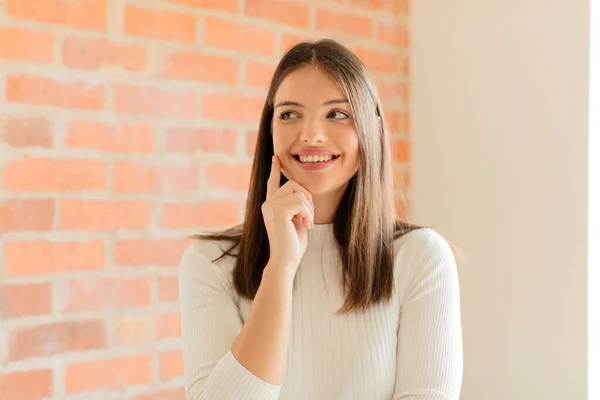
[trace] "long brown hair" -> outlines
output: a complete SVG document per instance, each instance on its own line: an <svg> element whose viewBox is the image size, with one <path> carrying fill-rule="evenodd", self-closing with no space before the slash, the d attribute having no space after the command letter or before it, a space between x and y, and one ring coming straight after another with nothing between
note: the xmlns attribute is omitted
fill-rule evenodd
<svg viewBox="0 0 600 400"><path fill-rule="evenodd" d="M314 42L305 42L297 44L287 51L276 68L261 116L251 175L244 223L221 232L193 236L200 239L226 240L231 244L217 260L226 255L236 257L233 280L236 291L242 297L253 300L260 285L263 270L268 262L270 253L268 238L260 207L265 201L272 156L274 152L271 127L274 111L274 98L281 83L288 74L303 66L309 65L314 66L329 74L338 84L349 101L359 139L359 165L357 173L350 180L334 215L333 230L342 260L342 283L347 296L339 312L345 313L354 310L366 310L369 306L391 299L393 286L393 240L421 227L407 222L402 218L397 218L394 203L394 189L389 132L377 91L364 65L358 57L348 49L334 40L325 39ZM281 185L288 181L281 175Z"/></svg>

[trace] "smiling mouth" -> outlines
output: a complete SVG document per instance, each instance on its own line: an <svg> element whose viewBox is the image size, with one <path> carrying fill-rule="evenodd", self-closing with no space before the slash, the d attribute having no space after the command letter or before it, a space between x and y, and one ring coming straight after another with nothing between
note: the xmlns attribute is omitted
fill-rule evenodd
<svg viewBox="0 0 600 400"><path fill-rule="evenodd" d="M338 158L339 158L340 155L315 156L305 156L293 155L293 158L300 162L304 164L313 163L325 162L332 161Z"/></svg>

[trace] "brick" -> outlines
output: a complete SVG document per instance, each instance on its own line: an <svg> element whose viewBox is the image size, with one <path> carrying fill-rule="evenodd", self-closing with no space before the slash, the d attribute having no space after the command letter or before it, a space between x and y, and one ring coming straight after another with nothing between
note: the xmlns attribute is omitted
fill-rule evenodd
<svg viewBox="0 0 600 400"><path fill-rule="evenodd" d="M173 152L189 153L191 154L199 151L203 153L214 153L219 151L230 154L235 154L237 147L237 132L233 129L193 128L172 127L166 131L165 146L166 151Z"/></svg>
<svg viewBox="0 0 600 400"><path fill-rule="evenodd" d="M370 10L374 11L385 12L390 12L396 15L398 15L400 11L400 7L398 3L405 0L350 0L350 4L354 6L363 7Z"/></svg>
<svg viewBox="0 0 600 400"><path fill-rule="evenodd" d="M160 276L159 279L159 301L164 302L175 302L179 300L179 285L178 276Z"/></svg>
<svg viewBox="0 0 600 400"><path fill-rule="evenodd" d="M277 66L276 64L259 62L255 61L248 61L246 67L246 79L245 84L250 87L255 87L263 89L268 90L275 71Z"/></svg>
<svg viewBox="0 0 600 400"><path fill-rule="evenodd" d="M18 372L10 372L0 373L0 398L14 400L37 400L44 398L51 397L53 393L53 379L52 370L48 369L31 369L33 370Z"/></svg>
<svg viewBox="0 0 600 400"><path fill-rule="evenodd" d="M81 82L64 82L42 77L19 75L7 76L6 87L6 101L11 102L24 103L41 106L48 106L73 109L90 110L103 110L105 102L104 88L100 85Z"/></svg>
<svg viewBox="0 0 600 400"><path fill-rule="evenodd" d="M239 52L244 53L251 53L266 56L273 56L275 48L275 34L272 30L244 23L235 22L212 17L205 17L204 26L204 40L207 45Z"/></svg>
<svg viewBox="0 0 600 400"><path fill-rule="evenodd" d="M106 341L105 328L102 320L90 320L86 321L79 321L59 322L41 325L29 328L21 328L16 330L10 331L8 335L9 349L9 359L13 361L36 357L50 356L73 351L79 351L106 348Z"/></svg>
<svg viewBox="0 0 600 400"><path fill-rule="evenodd" d="M409 36L408 29L406 24L385 22L383 21L378 25L377 36L378 42L391 44L400 47L409 47Z"/></svg>
<svg viewBox="0 0 600 400"><path fill-rule="evenodd" d="M397 14L402 15L408 15L409 13L409 5L408 0L398 0L396 7Z"/></svg>
<svg viewBox="0 0 600 400"><path fill-rule="evenodd" d="M207 164L204 169L206 186L209 189L225 189L239 191L247 191L249 186L251 167L251 165L241 164Z"/></svg>
<svg viewBox="0 0 600 400"><path fill-rule="evenodd" d="M151 210L151 205L145 202L133 201L109 200L74 200L68 199L60 201L60 211L61 219L59 224L61 229L74 230L107 231L114 231L123 229L127 230L141 230L146 229L150 226Z"/></svg>
<svg viewBox="0 0 600 400"><path fill-rule="evenodd" d="M409 172L396 169L394 169L394 188L396 191L399 190L407 192L409 190L410 186L410 176Z"/></svg>
<svg viewBox="0 0 600 400"><path fill-rule="evenodd" d="M410 133L411 129L411 125L410 120L411 122L410 115L410 111L406 111L401 113L401 128L404 133Z"/></svg>
<svg viewBox="0 0 600 400"><path fill-rule="evenodd" d="M65 285L63 295L63 302L59 311L70 312L99 311L109 309L116 309L133 308L149 306L151 302L151 284L152 282L150 278L98 278L100 279L74 280L68 281Z"/></svg>
<svg viewBox="0 0 600 400"><path fill-rule="evenodd" d="M64 41L62 58L65 65L70 67L88 70L97 70L103 67L120 67L127 71L142 71L146 66L146 50L142 47L134 45L118 44L105 39L95 39L85 38L69 37Z"/></svg>
<svg viewBox="0 0 600 400"><path fill-rule="evenodd" d="M127 85L117 85L113 88L114 100L114 110L119 113L132 114L142 114L156 117L159 116L166 117L187 118L192 119L197 116L198 100L196 95L193 91L179 92L149 87L139 87Z"/></svg>
<svg viewBox="0 0 600 400"><path fill-rule="evenodd" d="M407 105L410 101L410 93L408 84L404 83L399 85L399 90L400 96L403 104Z"/></svg>
<svg viewBox="0 0 600 400"><path fill-rule="evenodd" d="M371 38L372 24L373 22L371 18L357 15L321 9L318 9L316 16L316 25L317 29L331 32L364 38Z"/></svg>
<svg viewBox="0 0 600 400"><path fill-rule="evenodd" d="M84 148L95 149L100 151L122 153L153 153L155 150L154 132L152 124L123 124L117 127L102 123L81 121L76 121L68 124L65 142L66 146L70 148Z"/></svg>
<svg viewBox="0 0 600 400"><path fill-rule="evenodd" d="M402 220L409 220L411 219L410 214L411 210L410 203L408 199L402 199L400 200L396 200L394 204L395 211L396 215L396 218L398 218Z"/></svg>
<svg viewBox="0 0 600 400"><path fill-rule="evenodd" d="M254 155L256 148L258 137L258 133L256 132L250 132L247 134L246 141L246 155Z"/></svg>
<svg viewBox="0 0 600 400"><path fill-rule="evenodd" d="M217 152L220 148L220 131L216 129L194 128L171 128L166 131L165 147L166 151L173 152L196 153L194 152L200 151L204 153Z"/></svg>
<svg viewBox="0 0 600 400"><path fill-rule="evenodd" d="M203 100L203 107L202 112L205 119L224 121L230 121L252 123L258 123L261 115L265 100L263 96L254 96L231 93L205 93Z"/></svg>
<svg viewBox="0 0 600 400"><path fill-rule="evenodd" d="M221 137L222 141L221 145L221 149L223 153L235 155L237 152L238 134L236 130L232 129L226 129L221 132Z"/></svg>
<svg viewBox="0 0 600 400"><path fill-rule="evenodd" d="M143 354L102 359L86 362L74 363L68 366L65 375L65 381L64 385L67 393L72 393L103 389L118 389L152 382L152 354Z"/></svg>
<svg viewBox="0 0 600 400"><path fill-rule="evenodd" d="M287 51L296 44L306 41L311 42L315 40L309 36L304 34L300 35L299 34L283 33L281 39L281 51L282 53Z"/></svg>
<svg viewBox="0 0 600 400"><path fill-rule="evenodd" d="M410 158L410 146L408 141L404 140L397 140L392 142L392 152L394 161L401 162L408 162Z"/></svg>
<svg viewBox="0 0 600 400"><path fill-rule="evenodd" d="M0 27L0 59L8 60L23 61L42 63L52 63L54 56L54 38L52 34L47 32L41 32L19 27Z"/></svg>
<svg viewBox="0 0 600 400"><path fill-rule="evenodd" d="M409 113L405 111L387 111L387 117L388 123L393 134L394 133L409 133L410 129Z"/></svg>
<svg viewBox="0 0 600 400"><path fill-rule="evenodd" d="M400 133L399 132L399 115L398 111L394 110L396 111L386 110L385 113L390 130L392 134Z"/></svg>
<svg viewBox="0 0 600 400"><path fill-rule="evenodd" d="M196 165L158 165L141 163L127 162L116 162L113 168L113 191L119 193L154 193L194 191L198 189L198 171Z"/></svg>
<svg viewBox="0 0 600 400"><path fill-rule="evenodd" d="M237 9L237 0L165 0L171 3L178 4L190 7L201 9L208 9L225 11L230 12L235 12Z"/></svg>
<svg viewBox="0 0 600 400"><path fill-rule="evenodd" d="M34 284L6 284L0 287L0 318L15 318L46 315L51 313L52 297L52 283L36 283Z"/></svg>
<svg viewBox="0 0 600 400"><path fill-rule="evenodd" d="M181 318L179 312L170 312L164 314L160 316L159 325L160 329L159 334L160 339L174 338L179 338L181 335Z"/></svg>
<svg viewBox="0 0 600 400"><path fill-rule="evenodd" d="M106 248L104 240L95 240L91 241L56 242L48 241L7 241L4 246L4 273L9 276L18 276L57 273L67 271L89 271L102 270L105 266L105 258Z"/></svg>
<svg viewBox="0 0 600 400"><path fill-rule="evenodd" d="M156 317L141 316L139 317L121 317L115 318L113 340L116 345L121 346L134 346L150 342L155 340L157 336L157 321Z"/></svg>
<svg viewBox="0 0 600 400"><path fill-rule="evenodd" d="M178 12L146 9L130 5L127 5L125 9L125 33L134 36L152 39L170 41L178 41L192 43L196 40L196 31L197 19L194 15Z"/></svg>
<svg viewBox="0 0 600 400"><path fill-rule="evenodd" d="M0 119L0 140L12 147L35 147L50 148L53 144L53 133L50 124L46 118L36 117L6 117Z"/></svg>
<svg viewBox="0 0 600 400"><path fill-rule="evenodd" d="M185 400L185 387L179 387L177 388L173 388L158 390L156 390L151 393L143 394L132 398L131 400Z"/></svg>
<svg viewBox="0 0 600 400"><path fill-rule="evenodd" d="M308 28L310 20L309 9L309 5L286 0L246 0L246 6L245 13L250 16L275 21L283 24L301 28Z"/></svg>
<svg viewBox="0 0 600 400"><path fill-rule="evenodd" d="M163 76L169 78L221 84L235 85L237 80L238 60L234 57L206 54L179 52L170 54L164 58L163 65Z"/></svg>
<svg viewBox="0 0 600 400"><path fill-rule="evenodd" d="M26 157L6 164L4 175L4 187L9 190L32 191L87 191L104 190L106 186L106 165L104 161L77 159L54 159Z"/></svg>
<svg viewBox="0 0 600 400"><path fill-rule="evenodd" d="M233 200L221 200L217 201L207 201L196 204L187 204L183 203L167 204L163 207L161 226L170 229L179 229L233 225L239 222L238 212L239 206L237 202Z"/></svg>
<svg viewBox="0 0 600 400"><path fill-rule="evenodd" d="M137 266L159 265L162 266L177 266L181 258L183 252L189 243L184 239L164 239L124 240L117 240L115 246L115 263L120 265Z"/></svg>
<svg viewBox="0 0 600 400"><path fill-rule="evenodd" d="M48 231L53 228L54 220L54 201L49 199L24 199L20 200L12 199L8 200L0 201L0 232L13 231Z"/></svg>
<svg viewBox="0 0 600 400"><path fill-rule="evenodd" d="M403 104L408 104L409 101L408 84L404 82L384 81L383 80L376 83L379 93L380 100L385 104L387 103L399 101Z"/></svg>
<svg viewBox="0 0 600 400"><path fill-rule="evenodd" d="M106 0L87 0L83 1L63 0L25 1L19 0L5 0L6 4L6 11L9 17L28 20L64 25L69 27L76 28L100 31L104 31L106 26Z"/></svg>
<svg viewBox="0 0 600 400"><path fill-rule="evenodd" d="M354 49L355 54L360 58L367 67L374 72L391 74L400 72L400 59L399 55L393 52L389 52L369 49L360 48L358 49Z"/></svg>
<svg viewBox="0 0 600 400"><path fill-rule="evenodd" d="M160 379L163 380L167 380L183 375L183 358L181 350L173 350L159 353Z"/></svg>

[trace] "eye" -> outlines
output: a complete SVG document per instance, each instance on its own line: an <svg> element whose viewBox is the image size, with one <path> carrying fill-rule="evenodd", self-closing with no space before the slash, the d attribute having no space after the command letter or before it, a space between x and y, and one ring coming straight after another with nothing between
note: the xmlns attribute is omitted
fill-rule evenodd
<svg viewBox="0 0 600 400"><path fill-rule="evenodd" d="M284 111L286 112L282 112L279 116L279 119L284 120L286 120L298 118L298 115L295 113L291 111Z"/></svg>
<svg viewBox="0 0 600 400"><path fill-rule="evenodd" d="M347 113L337 110L332 110L328 115L327 117L329 118L338 119L345 119L349 118L349 115Z"/></svg>

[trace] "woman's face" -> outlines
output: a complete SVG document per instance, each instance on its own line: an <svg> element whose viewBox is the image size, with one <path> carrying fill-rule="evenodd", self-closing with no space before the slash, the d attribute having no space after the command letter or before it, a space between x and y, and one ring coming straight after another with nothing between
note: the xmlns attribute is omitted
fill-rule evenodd
<svg viewBox="0 0 600 400"><path fill-rule="evenodd" d="M303 186L314 195L343 191L347 183L357 173L359 158L359 141L349 103L340 89L330 76L313 66L305 66L287 75L282 82L275 95L272 131L275 154L281 159L285 176Z"/></svg>

